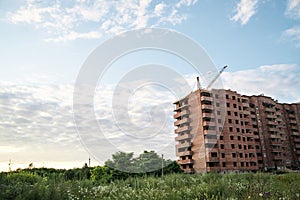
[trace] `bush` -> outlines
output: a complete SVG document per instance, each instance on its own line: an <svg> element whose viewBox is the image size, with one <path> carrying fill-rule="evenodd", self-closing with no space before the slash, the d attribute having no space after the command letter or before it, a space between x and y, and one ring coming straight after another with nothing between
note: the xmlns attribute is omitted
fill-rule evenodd
<svg viewBox="0 0 300 200"><path fill-rule="evenodd" d="M65 179L65 173L60 171L49 173L36 174L37 170L29 171L23 171L8 173L0 173L0 200L13 199L58 199L122 199L194 199L285 199L300 199L300 173L288 173L279 175L270 173L244 174L228 174L222 175L217 173L199 174L169 174L159 178L157 175L137 174L130 174L114 170L107 167L95 167L91 172L91 179ZM76 173L81 171L77 169L73 169Z"/></svg>

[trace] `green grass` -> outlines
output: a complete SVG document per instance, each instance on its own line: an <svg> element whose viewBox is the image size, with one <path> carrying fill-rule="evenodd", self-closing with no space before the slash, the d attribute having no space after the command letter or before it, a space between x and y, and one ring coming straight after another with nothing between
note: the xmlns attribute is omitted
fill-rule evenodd
<svg viewBox="0 0 300 200"><path fill-rule="evenodd" d="M147 199L189 199L194 200L199 199L292 199L300 199L300 173L290 173L277 175L273 174L260 173L252 174L226 174L224 175L212 173L203 175L199 174L190 175L186 174L170 174L163 177L156 177L152 176L146 177L130 177L124 180L116 180L109 183L94 181L89 179L77 180L67 180L59 174L53 174L50 176L42 176L28 172L20 172L18 173L0 174L0 199L99 199L103 200L116 199L138 199L142 200Z"/></svg>

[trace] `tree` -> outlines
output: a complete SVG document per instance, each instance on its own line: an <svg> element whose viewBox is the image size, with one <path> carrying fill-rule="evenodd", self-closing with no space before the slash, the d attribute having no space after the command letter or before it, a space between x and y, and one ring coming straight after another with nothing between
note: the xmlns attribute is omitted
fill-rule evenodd
<svg viewBox="0 0 300 200"><path fill-rule="evenodd" d="M94 168L91 172L91 179L94 181L99 181L105 183L107 183L111 181L112 179L112 171L109 167L105 166L98 166Z"/></svg>
<svg viewBox="0 0 300 200"><path fill-rule="evenodd" d="M164 170L165 175L166 174L177 173L183 173L183 170L181 169L179 164L175 161L167 160L166 163Z"/></svg>
<svg viewBox="0 0 300 200"><path fill-rule="evenodd" d="M105 165L116 170L122 171L125 172L130 172L130 173L134 172L133 154L133 152L129 153L127 153L119 151L119 152L116 153L112 155L112 160L109 160L105 162Z"/></svg>
<svg viewBox="0 0 300 200"><path fill-rule="evenodd" d="M105 166L110 167L113 179L125 179L129 177L129 173L136 173L136 175L140 174L141 175L145 174L150 175L150 174L158 176L162 175L162 158L154 151L145 151L137 157L133 159L133 153L126 153L120 151L112 155L112 160L105 161ZM182 171L179 165L174 161L163 159L164 167L164 174L173 173L177 173Z"/></svg>
<svg viewBox="0 0 300 200"><path fill-rule="evenodd" d="M160 170L162 166L162 160L155 151L144 151L143 153L139 155L139 157L135 159L135 163L134 161L136 167L135 168L137 173L145 173L152 172L158 170Z"/></svg>

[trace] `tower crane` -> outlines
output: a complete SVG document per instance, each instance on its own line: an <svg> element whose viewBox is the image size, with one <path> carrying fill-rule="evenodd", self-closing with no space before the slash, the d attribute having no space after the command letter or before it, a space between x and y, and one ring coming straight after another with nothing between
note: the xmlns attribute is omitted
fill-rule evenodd
<svg viewBox="0 0 300 200"><path fill-rule="evenodd" d="M228 65L224 66L214 78L209 84L208 83L207 89L209 89L219 77L228 66L226 66Z"/></svg>

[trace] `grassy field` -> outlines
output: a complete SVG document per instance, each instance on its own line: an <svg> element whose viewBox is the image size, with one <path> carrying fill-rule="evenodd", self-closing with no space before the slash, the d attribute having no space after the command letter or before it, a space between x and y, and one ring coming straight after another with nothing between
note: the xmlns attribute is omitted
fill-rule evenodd
<svg viewBox="0 0 300 200"><path fill-rule="evenodd" d="M170 174L163 177L146 176L142 177L130 177L123 180L116 180L105 183L87 178L83 178L80 180L67 180L63 173L53 173L43 176L26 171L27 172L9 173L2 173L0 177L0 199L104 199L142 199L190 199L194 200L199 199L293 199L300 199L300 173L290 173L277 175L273 174L260 173L252 174L227 174L223 175L214 173L202 175L198 174L193 175L183 174Z"/></svg>

